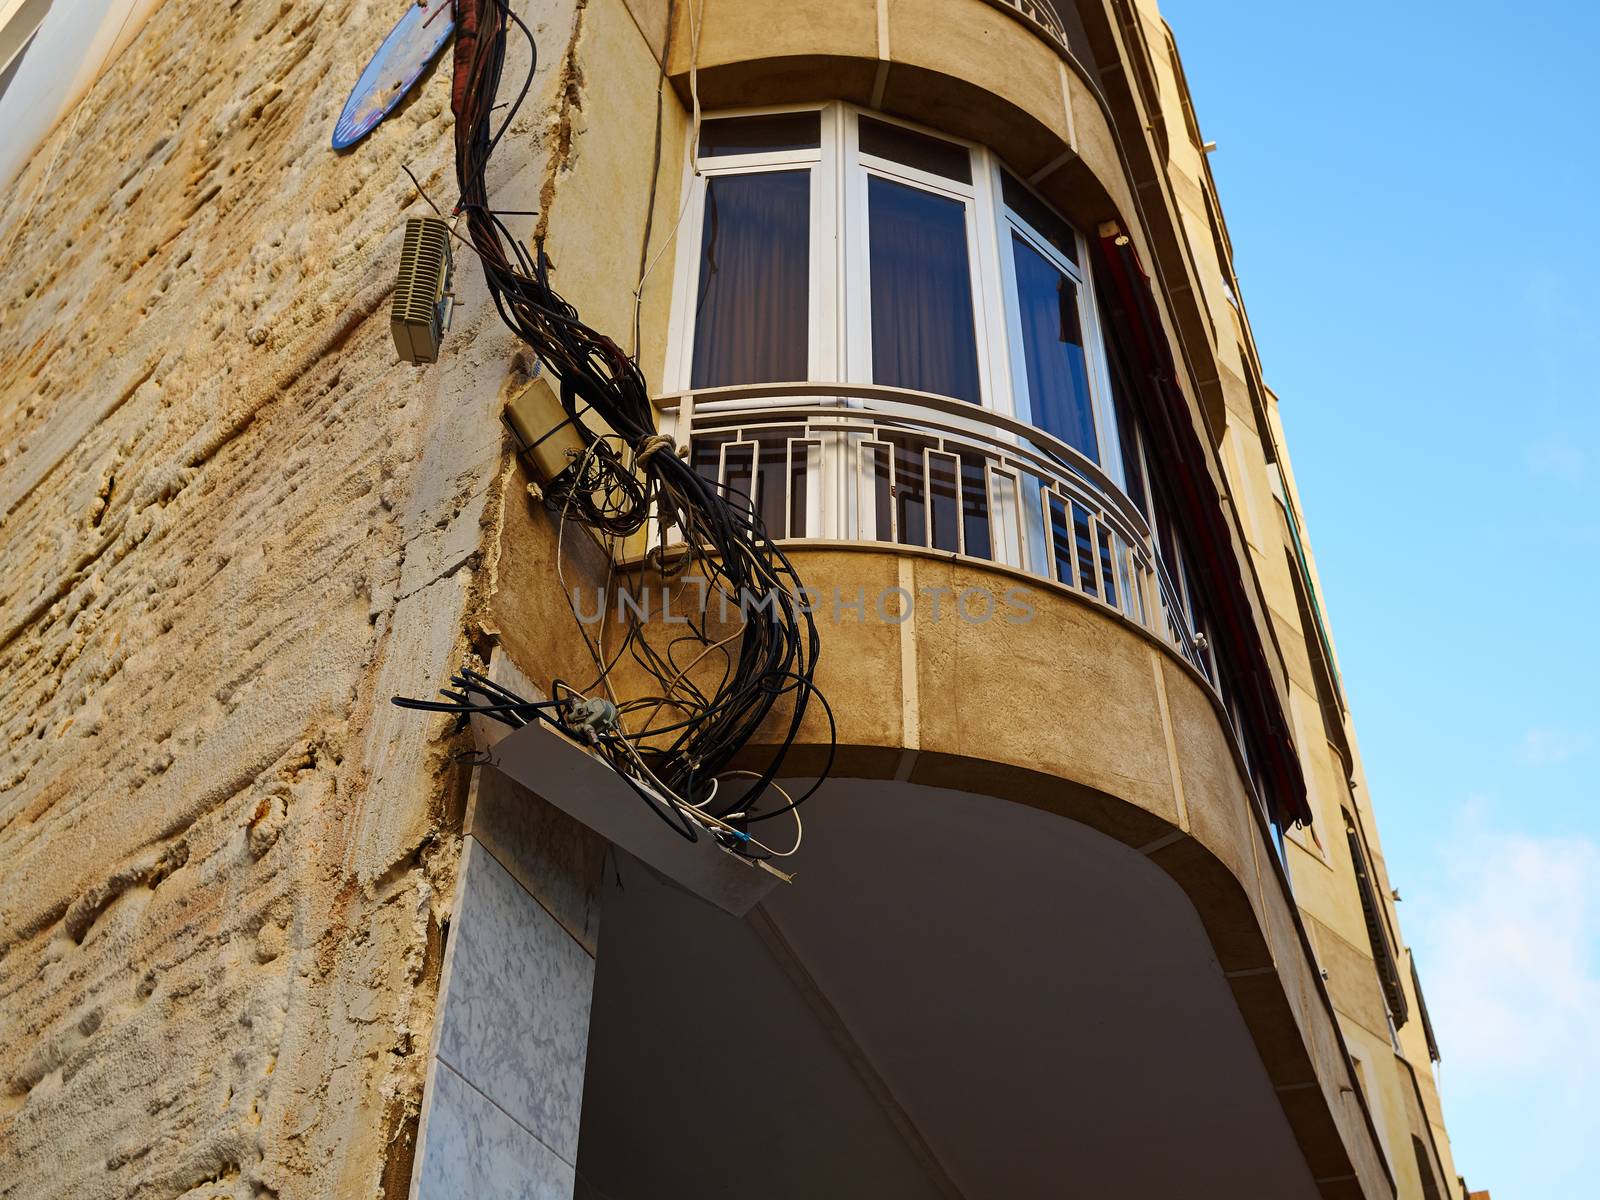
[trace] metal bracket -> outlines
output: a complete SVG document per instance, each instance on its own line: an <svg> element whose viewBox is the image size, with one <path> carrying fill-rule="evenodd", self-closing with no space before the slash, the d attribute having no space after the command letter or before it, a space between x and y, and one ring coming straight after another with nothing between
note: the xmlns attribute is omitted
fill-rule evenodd
<svg viewBox="0 0 1600 1200"><path fill-rule="evenodd" d="M486 748L490 764L514 781L615 844L689 892L738 918L746 914L780 882L780 878L722 849L707 831L693 844L671 830L609 766L570 739L537 722L505 734Z"/></svg>

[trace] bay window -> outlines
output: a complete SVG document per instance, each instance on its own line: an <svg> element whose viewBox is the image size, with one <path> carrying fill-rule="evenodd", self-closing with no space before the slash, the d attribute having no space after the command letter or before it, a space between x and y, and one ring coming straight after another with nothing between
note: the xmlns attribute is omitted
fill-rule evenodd
<svg viewBox="0 0 1600 1200"><path fill-rule="evenodd" d="M782 382L838 381L878 385L958 399L1031 424L1070 446L1120 484L1124 474L1079 235L986 150L840 103L802 110L719 115L702 121L679 250L679 272L667 385L674 390Z"/></svg>
<svg viewBox="0 0 1600 1200"><path fill-rule="evenodd" d="M1119 423L1094 305L1087 246L1077 231L986 149L839 102L793 110L719 114L702 121L679 229L678 267L666 383L669 392L693 392L691 452L695 467L753 508L776 536L889 541L989 559L1057 580L1152 628L1187 606L1182 575L1165 588L1154 565L1153 511L1136 429ZM1178 619L1188 631L1200 625L1189 609Z"/></svg>
<svg viewBox="0 0 1600 1200"><path fill-rule="evenodd" d="M1239 736L1247 772L1261 756L1243 721L1243 694L1221 641L1205 563L1186 539L1172 484L1152 456L1148 430L1126 402L1141 390L1126 352L1109 356L1102 340L1088 243L989 150L839 102L794 109L718 114L701 122L677 233L677 265L665 384L694 467L755 513L774 537L888 542L986 559L1059 583L1132 621L1168 644L1210 683Z"/></svg>

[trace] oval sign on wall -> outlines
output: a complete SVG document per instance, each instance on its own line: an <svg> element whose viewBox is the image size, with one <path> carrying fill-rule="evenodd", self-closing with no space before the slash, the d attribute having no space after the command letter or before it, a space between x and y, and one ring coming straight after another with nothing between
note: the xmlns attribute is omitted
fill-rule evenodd
<svg viewBox="0 0 1600 1200"><path fill-rule="evenodd" d="M448 39L453 29L453 0L420 0L410 5L390 34L386 37L356 83L335 126L331 144L336 151L346 149L362 139L399 103Z"/></svg>

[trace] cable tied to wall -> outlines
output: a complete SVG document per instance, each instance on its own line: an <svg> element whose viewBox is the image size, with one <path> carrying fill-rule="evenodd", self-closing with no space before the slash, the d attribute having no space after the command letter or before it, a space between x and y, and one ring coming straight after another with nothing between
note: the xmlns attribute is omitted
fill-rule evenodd
<svg viewBox="0 0 1600 1200"><path fill-rule="evenodd" d="M561 406L583 445L569 467L543 489L544 504L560 519L559 548L570 524L589 526L611 552L606 601L618 587L622 545L642 534L657 539L649 559L677 579L696 575L733 621L714 625L708 601L664 644L629 605L619 646L606 647L607 623L596 637L577 621L597 674L583 689L555 680L550 701L530 702L468 669L455 676L442 701L395 700L408 707L490 717L516 728L536 719L585 741L614 767L658 816L691 841L707 831L729 849L756 860L779 854L750 836L748 826L784 814L797 814L832 768L834 729L831 711L814 683L820 640L799 577L745 494L699 474L655 424L655 414L638 361L586 323L550 283L551 264L540 239L532 249L515 237L488 200L488 165L530 92L538 53L531 30L502 0L457 0L453 96L458 209L503 323L531 348L556 383ZM815 783L793 797L776 784L813 702L828 726L828 751ZM531 61L511 101L497 106L511 26L526 38ZM616 697L614 679L625 656L655 684L652 695Z"/></svg>
<svg viewBox="0 0 1600 1200"><path fill-rule="evenodd" d="M649 459L658 452L665 449L676 453L676 442L668 435L656 434L648 437L643 440L635 455L635 466L641 468L647 465Z"/></svg>

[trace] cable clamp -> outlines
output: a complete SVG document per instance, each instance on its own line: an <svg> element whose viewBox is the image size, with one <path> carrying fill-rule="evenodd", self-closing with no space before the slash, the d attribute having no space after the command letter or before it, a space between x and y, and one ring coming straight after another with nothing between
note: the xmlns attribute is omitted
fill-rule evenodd
<svg viewBox="0 0 1600 1200"><path fill-rule="evenodd" d="M572 700L568 702L564 715L566 724L592 738L615 732L618 727L619 712L615 704L603 698L584 700Z"/></svg>

